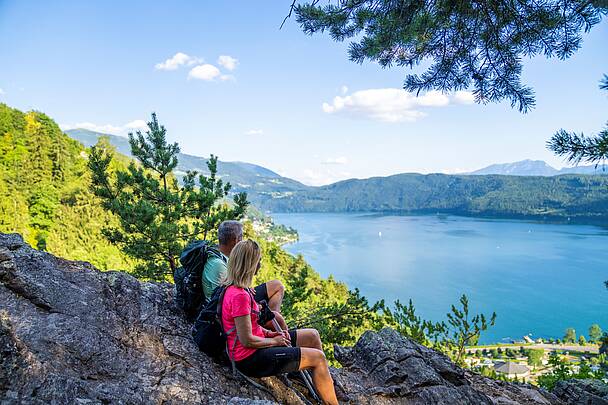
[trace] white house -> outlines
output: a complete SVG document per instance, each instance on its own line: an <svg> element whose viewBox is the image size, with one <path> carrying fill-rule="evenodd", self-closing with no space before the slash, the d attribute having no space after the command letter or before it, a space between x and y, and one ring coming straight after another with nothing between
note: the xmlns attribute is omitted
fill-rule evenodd
<svg viewBox="0 0 608 405"><path fill-rule="evenodd" d="M504 375L509 378L516 378L526 380L530 374L530 370L528 366L519 364L512 362L498 362L493 366L496 372Z"/></svg>

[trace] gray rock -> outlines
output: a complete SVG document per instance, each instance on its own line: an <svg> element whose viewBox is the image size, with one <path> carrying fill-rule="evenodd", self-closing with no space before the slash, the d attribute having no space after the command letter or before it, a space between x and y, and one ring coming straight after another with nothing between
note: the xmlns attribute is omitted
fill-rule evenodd
<svg viewBox="0 0 608 405"><path fill-rule="evenodd" d="M247 384L233 379L230 372L216 364L198 350L189 337L189 327L172 304L172 289L169 284L141 283L130 275L120 272L99 272L88 263L67 261L33 249L23 242L19 235L0 235L0 367L0 403L84 403L129 403L226 403L233 397L247 397L276 401L272 396Z"/></svg>
<svg viewBox="0 0 608 405"><path fill-rule="evenodd" d="M608 385L599 380L591 379L587 379L585 380L571 380L558 382L553 392L568 403L570 404L585 405L608 405Z"/></svg>
<svg viewBox="0 0 608 405"><path fill-rule="evenodd" d="M364 334L352 349L336 347L336 357L346 367L335 377L354 402L364 404L499 404L561 404L560 400L552 394L527 385L508 384L492 380L466 371L456 366L444 355L408 339L391 329L386 328L377 333L369 331ZM368 378L361 378L361 374L365 374Z"/></svg>
<svg viewBox="0 0 608 405"><path fill-rule="evenodd" d="M123 272L100 272L87 263L68 261L32 249L17 235L0 234L0 404L115 404L168 404L191 403L218 404L268 404L273 403L302 404L300 397L285 386L281 378L258 379L273 395L234 378L228 369L215 363L199 351L190 338L188 325L172 301L173 287L165 283L144 283ZM557 397L537 388L494 381L465 371L455 366L447 357L403 337L390 328L377 332L366 332L353 348L336 347L336 356L345 368L332 370L340 396L358 404L561 404Z"/></svg>
<svg viewBox="0 0 608 405"><path fill-rule="evenodd" d="M232 398L228 401L228 405L271 405L276 404L276 402L265 400L260 400L244 398L238 398L234 397L236 398Z"/></svg>

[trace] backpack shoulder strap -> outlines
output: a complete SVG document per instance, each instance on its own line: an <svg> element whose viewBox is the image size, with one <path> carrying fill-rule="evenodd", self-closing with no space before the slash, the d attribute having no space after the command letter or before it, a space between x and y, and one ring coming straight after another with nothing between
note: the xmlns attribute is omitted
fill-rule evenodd
<svg viewBox="0 0 608 405"><path fill-rule="evenodd" d="M235 332L236 334L231 350L228 346L228 342L226 339L226 350L232 366L233 375L242 374L237 371L235 361L231 352L234 352L238 339L239 341L236 325L232 328L227 331L224 331L223 326L222 313L224 296L226 291L230 286L226 286L222 292L221 291L219 302L218 300L217 312L222 332L223 332L227 339L230 334ZM249 294L251 305L251 311L253 314L254 308L254 302L252 293L247 289L246 289L248 296ZM253 382L245 376L246 379L253 383Z"/></svg>
<svg viewBox="0 0 608 405"><path fill-rule="evenodd" d="M227 262L227 258L223 254L216 245L207 244L205 247L207 256L212 256L217 258L221 260L226 263Z"/></svg>

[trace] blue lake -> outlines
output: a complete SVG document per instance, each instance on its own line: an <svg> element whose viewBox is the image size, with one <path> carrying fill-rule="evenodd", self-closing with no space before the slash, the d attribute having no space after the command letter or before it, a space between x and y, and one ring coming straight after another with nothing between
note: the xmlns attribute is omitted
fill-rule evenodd
<svg viewBox="0 0 608 405"><path fill-rule="evenodd" d="M446 216L409 216L366 214L272 214L276 222L298 229L300 241L284 247L292 254L301 254L323 276L333 275L351 288L358 288L371 302L384 298L388 302L413 300L419 314L427 319L442 320L463 293L468 295L472 312L497 313L496 325L481 336L482 344L520 338L527 333L535 337L562 337L567 327L574 327L578 334L586 334L590 325L598 322L604 330L608 329L608 292L603 282L608 279L608 230L600 227L573 224L563 225L511 220L495 220Z"/></svg>

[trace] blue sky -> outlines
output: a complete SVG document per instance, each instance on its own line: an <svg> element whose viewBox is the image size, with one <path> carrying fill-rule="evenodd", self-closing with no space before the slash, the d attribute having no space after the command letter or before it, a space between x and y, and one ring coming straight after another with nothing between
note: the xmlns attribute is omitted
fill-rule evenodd
<svg viewBox="0 0 608 405"><path fill-rule="evenodd" d="M496 163L539 158L559 168L565 164L545 149L545 141L559 128L596 133L607 120L608 96L597 88L600 79L608 70L608 24L605 20L584 37L583 49L566 62L540 57L525 62L523 79L536 90L537 108L524 116L505 103L484 106L468 103L467 94L451 95L430 94L418 100L400 90L407 70L399 69L386 70L373 63L355 64L347 60L347 44L333 42L327 35L305 36L291 19L282 30L278 29L291 1L180 2L118 1L33 2L0 0L0 101L22 110L41 109L66 128L84 124L124 135L155 111L168 130L170 140L179 142L183 152L204 156L214 153L224 160L237 160L256 163L309 184L321 184L352 177L366 177L404 172L461 172ZM161 66L179 53L185 54Z"/></svg>

